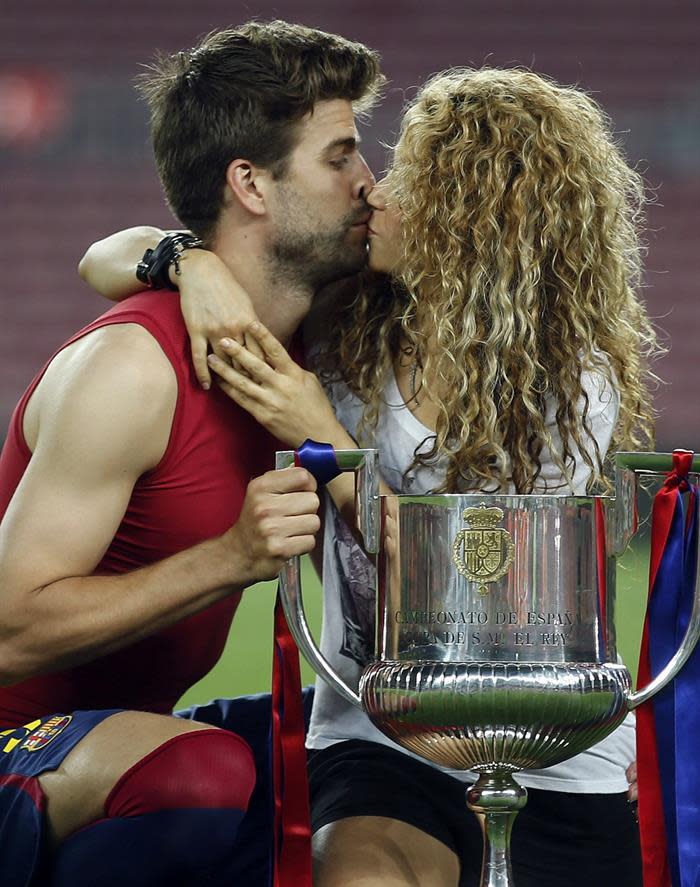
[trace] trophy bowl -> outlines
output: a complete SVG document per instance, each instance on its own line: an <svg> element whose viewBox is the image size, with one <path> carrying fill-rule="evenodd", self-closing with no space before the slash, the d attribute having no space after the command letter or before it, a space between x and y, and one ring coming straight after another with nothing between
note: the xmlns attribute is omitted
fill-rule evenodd
<svg viewBox="0 0 700 887"><path fill-rule="evenodd" d="M452 769L469 769L479 772L510 772L551 766L589 748L617 727L625 717L630 686L629 674L623 666L566 666L508 663L439 664L418 662L409 664L373 663L362 677L360 691L363 707L373 722L391 739L416 754Z"/></svg>
<svg viewBox="0 0 700 887"><path fill-rule="evenodd" d="M666 685L689 657L700 633L698 585L689 629L674 658L649 686L633 694L629 671L619 661L615 628L615 557L623 552L635 530L637 475L671 469L671 457L663 454L619 454L615 497L534 495L440 494L421 496L391 495L378 497L376 451L336 451L339 468L357 472L357 515L367 551L377 553L375 659L364 670L358 691L346 685L323 658L309 632L303 612L298 559L289 562L280 576L281 597L291 632L312 667L351 703L362 707L375 725L397 744L439 765L478 772L479 778L466 794L469 808L485 816L485 848L482 887L505 887L510 884L509 838L514 818L528 794L512 777L517 770L548 767L582 752L612 732L632 709ZM278 468L287 466L293 453L278 454Z"/></svg>

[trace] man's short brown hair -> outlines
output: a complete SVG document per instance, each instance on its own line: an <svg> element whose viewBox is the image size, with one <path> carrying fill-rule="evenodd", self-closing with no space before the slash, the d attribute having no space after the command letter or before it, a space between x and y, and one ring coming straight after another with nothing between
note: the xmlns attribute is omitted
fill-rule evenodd
<svg viewBox="0 0 700 887"><path fill-rule="evenodd" d="M206 240L213 235L222 205L226 170L231 161L239 157L271 170L276 177L282 176L295 141L295 124L321 100L346 99L354 103L359 112L368 110L376 99L383 83L378 54L363 45L332 34L281 21L253 22L207 35L194 49L159 58L139 80L138 89L147 100L151 111L153 146L158 170L170 208L187 227Z"/></svg>

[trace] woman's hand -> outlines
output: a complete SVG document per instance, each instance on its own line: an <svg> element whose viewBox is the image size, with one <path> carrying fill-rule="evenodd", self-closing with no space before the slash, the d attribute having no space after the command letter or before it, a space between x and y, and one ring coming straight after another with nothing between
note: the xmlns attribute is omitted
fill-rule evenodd
<svg viewBox="0 0 700 887"><path fill-rule="evenodd" d="M221 349L220 342L225 337L245 345L252 351L256 351L256 341L246 339L245 330L257 317L247 292L239 285L226 265L212 252L199 249L186 250L180 262L180 274L176 279L180 292L182 314L189 334L194 368L198 381L203 388L208 389L212 383L207 358L208 345L224 361L228 354Z"/></svg>
<svg viewBox="0 0 700 887"><path fill-rule="evenodd" d="M626 771L626 774L628 782L628 799L630 803L636 803L638 799L637 765L635 760L629 766Z"/></svg>
<svg viewBox="0 0 700 887"><path fill-rule="evenodd" d="M218 351L222 351L232 360L233 366L216 354L209 355L209 365L218 377L216 381L221 389L277 438L295 448L308 438L333 444L337 448L355 448L356 444L336 419L333 409L316 376L300 367L271 333L259 322L254 322L243 331L247 343L255 342L264 356L264 360L231 338L222 339Z"/></svg>

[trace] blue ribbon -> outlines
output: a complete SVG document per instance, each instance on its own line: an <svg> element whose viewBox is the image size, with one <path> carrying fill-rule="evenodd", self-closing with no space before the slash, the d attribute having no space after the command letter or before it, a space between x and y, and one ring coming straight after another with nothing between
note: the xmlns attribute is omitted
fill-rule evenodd
<svg viewBox="0 0 700 887"><path fill-rule="evenodd" d="M295 463L307 469L315 478L319 486L323 486L343 472L338 466L333 447L327 443L322 443L307 439L295 452Z"/></svg>
<svg viewBox="0 0 700 887"><path fill-rule="evenodd" d="M700 791L700 709L698 705L698 692L700 688L700 650L696 649L673 683L657 694L653 702L670 872L674 887L696 887L700 882ZM697 560L700 497L695 487L688 516L680 492L675 503L671 525L649 604L649 650L652 674L657 675L675 654L688 626L694 598L695 570Z"/></svg>
<svg viewBox="0 0 700 887"><path fill-rule="evenodd" d="M649 604L649 651L652 674L657 675L666 665L676 652L677 646L676 642L679 588L682 583L683 569L685 517L682 496L677 494L671 525ZM673 885L680 885L675 797L676 769L675 736L675 687L671 683L654 697L654 715L656 730L659 767L661 781L669 863Z"/></svg>

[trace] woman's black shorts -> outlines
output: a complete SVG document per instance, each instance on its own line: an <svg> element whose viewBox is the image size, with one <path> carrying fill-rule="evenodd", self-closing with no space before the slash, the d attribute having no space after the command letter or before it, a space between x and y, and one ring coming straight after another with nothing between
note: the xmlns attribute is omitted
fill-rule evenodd
<svg viewBox="0 0 700 887"><path fill-rule="evenodd" d="M461 887L478 887L482 855L482 837L478 820L466 807L465 784L403 753L376 743L352 739L309 754L309 775L313 831L346 817L379 816L403 821L442 841L461 858ZM516 818L512 835L512 858L514 881L518 887L637 887L642 884L639 833L633 810L624 794L584 794L528 789L528 803Z"/></svg>

